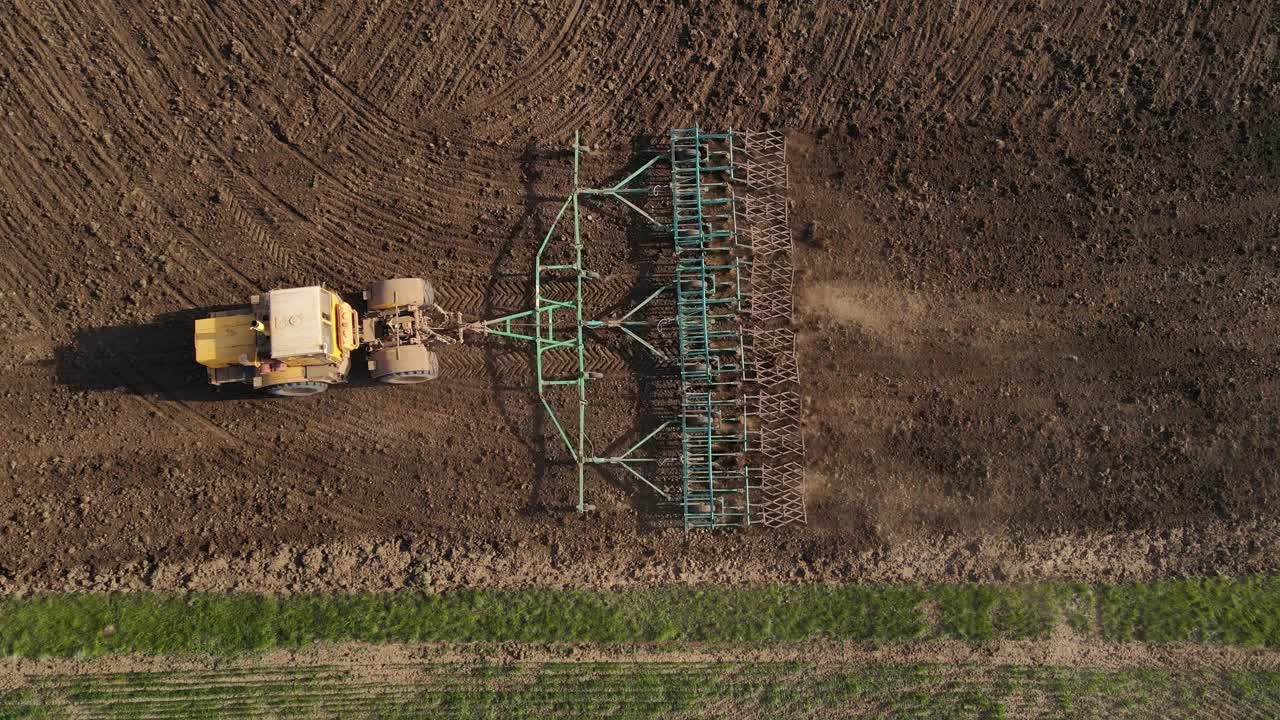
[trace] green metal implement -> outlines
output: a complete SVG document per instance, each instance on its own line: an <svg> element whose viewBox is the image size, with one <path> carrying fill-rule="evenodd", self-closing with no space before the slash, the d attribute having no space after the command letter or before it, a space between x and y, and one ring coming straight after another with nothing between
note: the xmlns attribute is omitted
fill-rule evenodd
<svg viewBox="0 0 1280 720"><path fill-rule="evenodd" d="M792 239L787 217L785 139L778 132L706 132L695 126L670 132L670 222L660 222L629 197L652 191L636 181L664 157L657 155L616 183L601 189L581 185L581 146L578 132L574 134L572 187L539 245L534 262L534 301L532 309L460 326L462 330L534 343L537 396L577 468L578 512L586 512L585 470L588 465L617 465L669 501L673 499L651 472L662 460L642 453L656 436L671 427L679 432L681 474L678 500L686 529L762 524L770 527L805 521L803 437L800 428L801 402L792 317ZM588 331L618 330L676 369L679 391L678 416L659 424L622 454L603 457L590 450L588 385L598 374L589 369L585 349ZM584 286L596 276L585 268L581 212L584 199L616 200L673 238L674 275L620 317L597 320L584 305ZM674 307L675 348L660 348L640 332L653 324L639 313L667 293ZM554 351L571 352L575 361L568 376L550 376L544 357ZM572 240L566 259L549 260L556 236ZM572 297L547 292L553 280L572 280ZM571 412L556 409L567 398Z"/></svg>
<svg viewBox="0 0 1280 720"><path fill-rule="evenodd" d="M753 520L753 491L758 489L748 450L742 274L742 249L738 241L732 184L734 133L706 133L696 127L671 131L670 153L674 251L676 258L677 329L679 353L682 472L682 506L685 528L748 525Z"/></svg>
<svg viewBox="0 0 1280 720"><path fill-rule="evenodd" d="M535 367L538 397L575 465L578 485L578 512L588 510L585 494L585 467L592 464L619 466L670 501L671 497L637 469L659 459L635 455L641 448L671 423L665 421L620 456L598 457L588 452L588 383L597 376L588 368L585 348L586 330L616 328L661 358L667 357L635 331L650 324L635 317L638 312L668 289L662 286L618 319L588 319L584 302L584 285L594 277L585 267L581 226L582 198L592 196L617 200L659 228L663 226L628 198L628 194L650 192L646 187L632 187L632 183L662 158L656 156L614 185L604 188L588 188L581 185L580 168L582 147L576 131L573 146L573 186L546 233L537 251L534 269L534 305L532 309L468 325L465 330L532 342L535 349ZM558 349L569 349L576 357L576 369L569 377L551 377L547 372L544 355ZM571 260L566 262L547 262L548 250L563 224L571 226ZM545 292L547 281L567 276L574 281L574 293L572 299L555 299ZM567 419L557 412L549 394L559 388L572 393L576 411Z"/></svg>

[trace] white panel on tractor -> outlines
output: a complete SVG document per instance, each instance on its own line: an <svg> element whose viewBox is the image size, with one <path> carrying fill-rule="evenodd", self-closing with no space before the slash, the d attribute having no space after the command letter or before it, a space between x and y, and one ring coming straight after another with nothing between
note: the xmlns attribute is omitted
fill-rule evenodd
<svg viewBox="0 0 1280 720"><path fill-rule="evenodd" d="M270 316L269 332L272 358L281 359L318 354L324 352L324 329L322 323L322 312L330 311L325 302L325 293L320 286L269 291L268 304Z"/></svg>

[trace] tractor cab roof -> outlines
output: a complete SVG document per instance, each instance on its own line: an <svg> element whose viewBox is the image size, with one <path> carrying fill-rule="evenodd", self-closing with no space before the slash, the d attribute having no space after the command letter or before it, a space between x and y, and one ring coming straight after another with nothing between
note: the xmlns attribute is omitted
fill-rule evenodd
<svg viewBox="0 0 1280 720"><path fill-rule="evenodd" d="M320 286L274 290L267 293L266 302L269 315L269 333L272 359L284 359L328 353L326 341L331 333L325 324L332 325L332 303L328 293Z"/></svg>

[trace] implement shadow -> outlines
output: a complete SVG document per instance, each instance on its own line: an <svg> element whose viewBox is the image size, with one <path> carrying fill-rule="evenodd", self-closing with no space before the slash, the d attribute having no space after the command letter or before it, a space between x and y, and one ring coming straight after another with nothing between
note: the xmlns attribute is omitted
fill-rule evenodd
<svg viewBox="0 0 1280 720"><path fill-rule="evenodd" d="M624 360L627 371L635 378L636 391L632 408L633 428L607 446L604 455L620 455L667 420L675 423L680 411L678 375L672 360L676 351L674 298L668 291L654 298L632 318L652 323L639 334L668 357L662 359L632 339L616 331L596 332L592 341L603 344ZM637 468L657 487L669 497L665 498L622 469L606 465L597 466L597 471L618 491L631 497L641 532L654 532L680 526L680 446L678 428L666 427L635 452L636 456L658 459ZM615 201L601 204L599 211L616 217L626 225L627 263L637 271L635 282L627 294L606 308L593 309L597 317L619 318L661 288L670 287L674 279L674 260L668 228L653 225L641 215ZM661 161L650 168L635 186L654 188L652 192L627 198L657 220L670 215L669 166ZM602 184L607 185L620 181L638 167L666 151L666 137L634 136L624 168Z"/></svg>
<svg viewBox="0 0 1280 720"><path fill-rule="evenodd" d="M569 511L572 507L563 503L558 505L548 502L548 477L550 470L547 442L547 421L536 395L533 378L536 350L530 343L499 338L483 338L484 366L492 388L492 397L506 430L527 448L534 472L531 488L521 512L527 516L541 515L550 510ZM490 266L490 279L485 289L482 305L483 318L491 318L532 307L535 301L533 284L528 282L523 299L523 307L512 307L499 295L504 280L529 278L533 261L517 251L519 244L527 244L536 236L540 236L540 205L562 202L563 198L540 195L536 189L541 176L538 169L539 161L561 157L561 153L541 150L535 141L529 141L520 156L520 166L523 177L524 200L521 214ZM501 368L500 357L515 350L527 358L528 376L513 379Z"/></svg>
<svg viewBox="0 0 1280 720"><path fill-rule="evenodd" d="M559 432L547 416L536 393L536 350L531 343L494 337L483 339L485 369L492 386L492 396L505 428L528 448L534 472L533 483L522 512L527 515L545 515L548 511L567 512L576 509L576 487L572 487L573 461ZM572 158L572 151L541 149L532 141L520 156L525 192L523 212L493 260L481 310L486 318L496 317L533 307L536 301L531 276L533 257L551 222L550 213L566 200L564 195L539 194L538 186L545 181L541 162L568 163ZM590 445L599 437L588 437L589 455L618 456L674 414L678 407L672 371L643 347L614 330L591 330L587 334L588 355L597 357L589 346L606 346L638 385L633 407L621 437L611 432L608 445ZM637 273L634 284L604 307L585 307L586 319L616 318L627 312L659 287L670 285L670 266L669 236L618 202L592 202L586 213L604 214L625 227L626 261ZM673 505L621 468L597 464L592 472L628 498L644 529L667 527L676 516ZM620 181L662 149L650 137L634 140L624 168L596 186L608 186ZM673 433L669 429L649 441L636 455L678 460L678 448L672 448ZM552 378L571 378L577 364L562 351L552 351L543 356L544 369ZM569 301L574 291L572 276L544 277L543 295ZM564 421L576 411L576 396L548 390L548 401ZM552 238L547 260L567 263L571 239L562 233ZM677 497L679 472L671 483L669 461L651 479L672 498ZM674 317L673 306L667 298L658 298L640 313L646 317ZM629 198L661 218L664 193ZM526 358L523 375L514 379L502 362L516 352ZM503 295L503 288L510 288L513 280L521 280L524 293L520 304ZM652 176L662 165L651 168L640 187L656 184ZM618 426L620 418L597 416L604 426ZM649 477L653 463L644 463L644 474ZM601 397L588 397L594 406ZM604 273L609 268L590 268Z"/></svg>

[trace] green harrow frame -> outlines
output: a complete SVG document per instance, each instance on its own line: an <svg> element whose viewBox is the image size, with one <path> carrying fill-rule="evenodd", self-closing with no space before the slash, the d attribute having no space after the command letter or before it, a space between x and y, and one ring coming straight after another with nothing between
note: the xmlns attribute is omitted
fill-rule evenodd
<svg viewBox="0 0 1280 720"><path fill-rule="evenodd" d="M576 467L579 512L586 512L585 470L588 465L617 465L669 501L673 498L644 471L662 461L641 452L660 433L674 425L679 434L681 475L679 497L685 529L761 524L771 526L805 521L799 393L791 320L791 241L782 191L786 183L784 140L779 132L705 132L696 127L670 131L671 222L658 221L628 197L653 192L636 181L664 157L657 155L618 182L602 189L582 186L580 134L574 134L572 188L542 240L534 261L534 303L531 309L463 326L465 330L534 343L537 396ZM590 330L617 329L677 369L680 392L679 416L658 425L619 456L597 456L590 451L588 382L600 376L589 368L585 346ZM674 277L617 319L593 319L584 304L584 285L597 276L585 267L581 206L586 197L616 200L673 237ZM674 352L664 352L639 333L651 324L639 312L667 292L674 296L676 336ZM543 356L552 351L569 351L577 357L573 373L566 377L550 376ZM558 233L573 239L569 260L550 262L548 249ZM573 297L554 297L547 292L548 283L567 274L573 280ZM567 389L576 412L558 413L551 393Z"/></svg>

